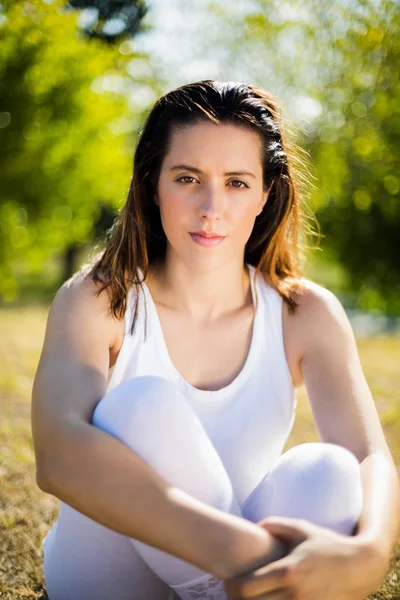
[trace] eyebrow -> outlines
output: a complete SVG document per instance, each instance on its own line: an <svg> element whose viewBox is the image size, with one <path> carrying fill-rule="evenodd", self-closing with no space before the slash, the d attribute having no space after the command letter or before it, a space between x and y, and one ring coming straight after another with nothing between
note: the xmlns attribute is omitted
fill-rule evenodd
<svg viewBox="0 0 400 600"><path fill-rule="evenodd" d="M181 170L186 170L201 174L203 173L201 170L195 167L188 165L183 164L179 165L175 165L168 170L172 171ZM240 170L242 171L237 171L225 172L224 174L225 176L234 175L247 175L256 178L254 174L250 172L245 170Z"/></svg>

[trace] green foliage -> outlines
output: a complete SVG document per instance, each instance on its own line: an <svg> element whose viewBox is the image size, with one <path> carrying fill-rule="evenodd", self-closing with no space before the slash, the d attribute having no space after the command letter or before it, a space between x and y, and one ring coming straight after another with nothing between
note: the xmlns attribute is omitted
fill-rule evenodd
<svg viewBox="0 0 400 600"><path fill-rule="evenodd" d="M326 244L348 272L351 289L359 295L359 306L366 308L378 308L400 314L400 179L398 171L400 140L400 85L397 73L400 62L400 15L398 2L386 1L378 4L370 2L359 3L363 10L343 36L335 40L333 45L337 62L330 70L328 79L324 86L324 112L315 124L316 132L310 150L318 175L318 188L314 193L314 203L319 221L326 236Z"/></svg>
<svg viewBox="0 0 400 600"><path fill-rule="evenodd" d="M49 3L38 0L22 1L4 2L4 12L0 24L0 298L10 302L19 296L18 279L21 273L39 274L49 256L72 244L91 240L102 202L116 210L125 198L131 174L133 135L144 108L134 99L135 88L129 73L137 62L146 63L146 57L134 55L131 47L107 45L97 40L88 40L77 28L77 11L65 10L62 0ZM142 81L152 81L148 73Z"/></svg>

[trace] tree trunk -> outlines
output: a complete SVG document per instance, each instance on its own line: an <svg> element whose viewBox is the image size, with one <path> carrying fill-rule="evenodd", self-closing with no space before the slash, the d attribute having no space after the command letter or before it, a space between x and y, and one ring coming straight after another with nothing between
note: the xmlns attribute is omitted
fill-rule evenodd
<svg viewBox="0 0 400 600"><path fill-rule="evenodd" d="M64 251L62 255L62 283L71 278L75 272L77 268L77 260L78 254L80 247L79 245L72 245L67 247Z"/></svg>

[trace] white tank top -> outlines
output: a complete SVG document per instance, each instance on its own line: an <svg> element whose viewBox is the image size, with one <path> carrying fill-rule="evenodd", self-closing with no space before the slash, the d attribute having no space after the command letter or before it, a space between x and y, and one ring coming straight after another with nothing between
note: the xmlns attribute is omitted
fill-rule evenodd
<svg viewBox="0 0 400 600"><path fill-rule="evenodd" d="M163 377L176 384L200 419L207 433L214 445L230 477L238 501L241 506L272 467L281 454L293 426L297 404L297 392L293 385L284 349L282 322L282 299L278 292L264 280L260 273L255 279L255 268L248 264L255 313L251 345L246 361L241 371L229 385L215 391L200 390L187 382L176 369L169 355L157 311L148 286L143 282L144 294L140 293L137 320L133 337L130 332L134 308L136 291L134 286L128 291L124 340L115 364L110 370L107 388L108 392L124 380L144 375L155 375ZM145 337L145 303L147 308L147 328Z"/></svg>

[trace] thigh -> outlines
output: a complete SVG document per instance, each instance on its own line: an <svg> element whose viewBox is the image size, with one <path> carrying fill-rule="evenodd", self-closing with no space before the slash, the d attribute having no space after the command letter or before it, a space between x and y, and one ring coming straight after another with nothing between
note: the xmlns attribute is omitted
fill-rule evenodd
<svg viewBox="0 0 400 600"><path fill-rule="evenodd" d="M47 537L43 545L44 561L44 573L47 592L50 600L111 600L170 600L175 599L174 592L151 569L136 551L130 539L90 519L66 504L61 503L59 518L54 528Z"/></svg>

